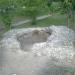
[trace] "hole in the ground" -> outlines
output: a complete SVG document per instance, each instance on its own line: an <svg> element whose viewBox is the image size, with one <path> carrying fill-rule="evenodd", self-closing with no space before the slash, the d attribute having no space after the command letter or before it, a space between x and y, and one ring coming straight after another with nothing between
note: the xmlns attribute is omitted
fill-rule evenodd
<svg viewBox="0 0 75 75"><path fill-rule="evenodd" d="M17 37L17 39L20 43L21 49L25 51L29 51L29 50L34 43L37 43L46 42L47 38L51 35L46 32L42 30L33 30L32 32L26 33L23 34Z"/></svg>

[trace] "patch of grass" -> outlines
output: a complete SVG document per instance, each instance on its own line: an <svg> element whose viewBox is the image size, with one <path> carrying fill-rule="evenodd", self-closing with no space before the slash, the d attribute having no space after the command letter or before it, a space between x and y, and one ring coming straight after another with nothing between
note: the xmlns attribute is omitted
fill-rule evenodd
<svg viewBox="0 0 75 75"><path fill-rule="evenodd" d="M58 15L53 15L46 19L39 21L38 20L38 25L41 26L41 25L45 26L56 25L67 25L67 22L66 15L60 15L56 14Z"/></svg>
<svg viewBox="0 0 75 75"><path fill-rule="evenodd" d="M53 15L48 18L38 21L37 20L37 24L36 25L32 25L29 23L22 25L16 27L20 27L18 28L22 27L20 28L27 27L44 27L52 25L67 25L67 16L65 15L56 14L54 15Z"/></svg>
<svg viewBox="0 0 75 75"><path fill-rule="evenodd" d="M24 28L37 27L46 27L52 25L63 25L68 26L68 22L67 15L66 14L62 14L56 13L58 14L54 14L48 18L38 21L37 20L37 24L35 25L31 25L31 23L30 22L22 25L17 26L14 28ZM69 27L75 30L75 22L73 25L70 21L69 25L70 23ZM5 29L4 31L0 32L0 36L6 31Z"/></svg>
<svg viewBox="0 0 75 75"><path fill-rule="evenodd" d="M46 27L52 25L63 25L68 26L68 22L67 15L65 14L54 14L48 18L38 21L37 20L37 24L35 25L31 25L31 23L24 24L16 27L17 28L22 28L35 27ZM73 29L75 29L75 22L73 25L70 21L69 23L69 27Z"/></svg>

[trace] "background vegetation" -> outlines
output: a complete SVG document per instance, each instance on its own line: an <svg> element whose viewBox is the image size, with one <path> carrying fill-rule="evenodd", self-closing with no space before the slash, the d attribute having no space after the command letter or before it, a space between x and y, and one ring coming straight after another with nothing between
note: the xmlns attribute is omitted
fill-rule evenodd
<svg viewBox="0 0 75 75"><path fill-rule="evenodd" d="M39 27L44 26L49 26L53 24L54 25L65 25L73 29L75 29L75 18L74 20L75 14L75 0L0 0L0 34L1 34L6 31L13 28L12 23L14 23L13 19L14 20L18 19L18 17L21 18L23 17L24 18L23 20L29 19L33 20L30 22L19 26L15 26L15 28L31 27L36 27L41 26ZM50 14L51 16L45 19L38 21L36 20L37 16L49 15ZM17 17L16 18L16 19L13 18ZM4 32L1 32L2 31Z"/></svg>
<svg viewBox="0 0 75 75"><path fill-rule="evenodd" d="M43 14L49 14L53 15L53 17L48 18L49 19L51 20L49 23L49 24L54 24L52 23L53 21L55 25L55 23L54 16L55 13L55 18L56 18L58 19L59 16L59 22L59 23L56 21L57 23L56 24L60 24L74 25L74 21L75 7L75 0L0 0L0 19L2 23L3 21L3 25L4 24L6 29L8 30L12 28L11 24L14 17L17 16L25 16L23 17L32 19L31 25L36 25L40 22L36 21L36 17ZM64 21L64 23L62 23L64 19L63 19L62 18L64 17L60 17L60 13L61 15L65 15L66 13L65 19L66 17L67 23ZM59 15L57 15L57 18L56 16L57 13L59 13ZM62 19L62 22L60 23L60 18L61 20ZM48 22L46 22L47 20L46 18L46 21L45 22L48 23ZM44 26L46 26L45 24ZM70 22L72 23L69 23ZM52 20L51 19L52 18Z"/></svg>

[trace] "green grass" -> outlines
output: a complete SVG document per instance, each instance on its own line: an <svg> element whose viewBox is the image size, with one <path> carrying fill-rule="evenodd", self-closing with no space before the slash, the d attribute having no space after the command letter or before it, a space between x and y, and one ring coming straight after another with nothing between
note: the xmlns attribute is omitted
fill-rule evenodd
<svg viewBox="0 0 75 75"><path fill-rule="evenodd" d="M64 14L60 15L62 14L54 14L48 18L38 21L37 20L37 24L35 25L31 25L31 23L24 24L16 27L19 28L24 28L27 27L25 28L30 27L44 27L52 25L64 25L68 26L68 24L67 15L62 15ZM74 27L73 26L73 28L74 28Z"/></svg>
<svg viewBox="0 0 75 75"><path fill-rule="evenodd" d="M31 25L31 23L24 24L19 26L14 27L16 28L23 28L36 27L46 27L52 25L63 25L68 26L67 14L66 16L66 14L62 14L56 13L58 14L54 14L48 18L38 21L37 20L37 24L35 25ZM73 25L70 21L69 24L70 24L69 27L75 30L75 22ZM0 37L5 31L7 30L2 30L4 31L0 32Z"/></svg>
<svg viewBox="0 0 75 75"><path fill-rule="evenodd" d="M63 25L68 26L68 21L66 13L64 16L64 14L60 15L62 14L54 14L48 18L38 21L37 20L37 24L35 25L31 25L31 23L24 24L16 27L17 28L22 28L35 27L46 27L52 25ZM70 21L69 23L69 27L73 29L75 29L75 22L73 25Z"/></svg>
<svg viewBox="0 0 75 75"><path fill-rule="evenodd" d="M57 25L67 25L67 20L66 22L67 18L66 20L66 15L63 15L57 14L55 15L49 17L49 18L39 21L38 20L38 25L41 26L41 25L44 26Z"/></svg>

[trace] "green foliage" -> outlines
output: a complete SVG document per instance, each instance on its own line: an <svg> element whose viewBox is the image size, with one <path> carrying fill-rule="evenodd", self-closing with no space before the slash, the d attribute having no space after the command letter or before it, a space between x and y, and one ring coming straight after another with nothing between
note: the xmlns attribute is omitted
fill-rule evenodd
<svg viewBox="0 0 75 75"><path fill-rule="evenodd" d="M4 24L6 28L6 29L10 29L11 27L11 22L14 15L15 8L12 0L5 0L7 1L3 0L0 0L0 18L1 20Z"/></svg>
<svg viewBox="0 0 75 75"><path fill-rule="evenodd" d="M61 10L61 6L60 8L61 5L60 2L52 2L51 6L50 7L50 12L55 13L55 12L59 12Z"/></svg>
<svg viewBox="0 0 75 75"><path fill-rule="evenodd" d="M61 12L59 11L66 13L70 12L71 10L75 10L75 0L0 0L0 19L2 20L5 25L7 29L11 28L11 24L12 20L15 15L20 14L22 16L24 16L32 19L32 23L30 24L36 24L36 17L37 17L39 13L41 13L42 10L46 10L47 9L48 10L49 8L50 12L54 13L57 12Z"/></svg>
<svg viewBox="0 0 75 75"><path fill-rule="evenodd" d="M75 0L48 0L48 4L50 4L50 6L49 6L52 10L51 11L55 10L58 5L57 4L58 2L59 4L59 9L60 7L63 11L62 12L64 11L65 13L70 11L71 10L75 10ZM53 4L54 2L55 4ZM55 5L56 5L56 6L55 7ZM59 10L58 9L58 11L59 11Z"/></svg>
<svg viewBox="0 0 75 75"><path fill-rule="evenodd" d="M17 5L20 5L21 10L21 14L32 19L32 24L35 24L36 20L36 18L38 14L42 8L45 8L46 4L46 0L17 0L19 4Z"/></svg>
<svg viewBox="0 0 75 75"><path fill-rule="evenodd" d="M68 0L64 0L63 5L64 12L68 12L72 9L72 5L70 1Z"/></svg>
<svg viewBox="0 0 75 75"><path fill-rule="evenodd" d="M1 16L1 19L5 26L7 30L10 29L11 29L11 25L12 17L11 15L5 15Z"/></svg>

